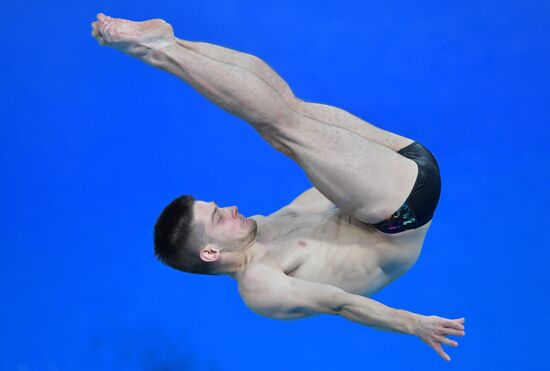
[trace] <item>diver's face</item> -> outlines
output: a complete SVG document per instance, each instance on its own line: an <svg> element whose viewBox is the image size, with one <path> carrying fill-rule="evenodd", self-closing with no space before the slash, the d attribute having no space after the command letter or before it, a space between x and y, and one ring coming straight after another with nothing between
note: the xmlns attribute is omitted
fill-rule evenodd
<svg viewBox="0 0 550 371"><path fill-rule="evenodd" d="M236 206L221 208L214 202L207 202L196 200L194 206L195 219L203 223L205 227L205 231L208 236L217 240L227 242L233 241L238 242L251 242L255 237L257 227L255 219L247 218L240 214Z"/></svg>

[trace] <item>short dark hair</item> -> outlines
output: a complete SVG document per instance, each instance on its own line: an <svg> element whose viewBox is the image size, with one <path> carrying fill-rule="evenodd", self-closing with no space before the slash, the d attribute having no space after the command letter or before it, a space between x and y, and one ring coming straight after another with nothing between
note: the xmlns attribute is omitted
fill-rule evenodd
<svg viewBox="0 0 550 371"><path fill-rule="evenodd" d="M218 264L203 262L199 256L199 251L209 240L205 234L204 225L194 219L193 208L195 201L194 197L190 195L183 195L174 199L164 209L156 221L154 228L154 254L161 262L174 268L185 272L212 275L218 275L212 271Z"/></svg>

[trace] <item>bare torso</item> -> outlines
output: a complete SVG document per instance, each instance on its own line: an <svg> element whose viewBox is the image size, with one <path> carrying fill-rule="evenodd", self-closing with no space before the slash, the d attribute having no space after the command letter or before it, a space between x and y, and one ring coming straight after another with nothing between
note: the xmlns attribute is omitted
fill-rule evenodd
<svg viewBox="0 0 550 371"><path fill-rule="evenodd" d="M384 234L370 225L364 224L333 206L320 213L306 213L290 206L283 208L267 217L256 215L252 217L258 223L258 227L271 233L273 239L266 252L255 264L265 264L282 271L287 275L301 279L334 285L348 292L365 296L372 295L408 271L418 258L428 229L431 222L419 228L396 234Z"/></svg>

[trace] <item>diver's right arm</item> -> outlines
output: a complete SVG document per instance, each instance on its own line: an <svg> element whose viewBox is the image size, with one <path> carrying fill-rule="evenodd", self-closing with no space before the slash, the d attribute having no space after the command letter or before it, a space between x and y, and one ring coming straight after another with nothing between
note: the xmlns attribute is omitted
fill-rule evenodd
<svg viewBox="0 0 550 371"><path fill-rule="evenodd" d="M450 361L450 357L441 348L441 343L453 346L458 346L456 342L445 337L449 335L463 336L464 327L459 320L452 320L435 316L426 316L402 310L392 308L369 298L349 293L335 286L295 278L288 276L281 271L262 265L258 265L246 271L239 283L239 289L244 301L251 310L258 314L275 319L296 319L322 313L329 314L338 314L345 318L370 327L387 331L417 335L443 358Z"/></svg>
<svg viewBox="0 0 550 371"><path fill-rule="evenodd" d="M359 295L352 294L332 285L304 280L288 276L281 271L261 265L250 268L245 274L239 285L239 289L244 301L251 310L258 314L277 319L295 319L317 314L338 314L350 320L378 329L394 332L413 334L420 316L416 314L402 310L391 308L376 301Z"/></svg>

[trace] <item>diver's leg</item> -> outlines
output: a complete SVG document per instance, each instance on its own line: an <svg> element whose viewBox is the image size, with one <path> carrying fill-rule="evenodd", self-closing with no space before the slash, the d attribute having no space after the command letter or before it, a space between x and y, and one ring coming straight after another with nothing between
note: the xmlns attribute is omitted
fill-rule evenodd
<svg viewBox="0 0 550 371"><path fill-rule="evenodd" d="M382 145L396 152L414 142L414 140L383 129L368 122L341 108L331 105L320 103L300 101L296 108L302 115L315 120L331 122L335 125L349 129L368 140Z"/></svg>
<svg viewBox="0 0 550 371"><path fill-rule="evenodd" d="M283 135L277 137L288 150L285 152L303 168L308 178L316 188L336 205L362 222L374 224L382 221L401 207L412 190L418 171L417 164L383 145L365 139L343 125L336 125L326 120L314 119L295 113L292 117L293 127L283 127Z"/></svg>
<svg viewBox="0 0 550 371"><path fill-rule="evenodd" d="M319 103L305 102L295 97L289 86L270 66L253 55L205 42L195 42L180 39L174 36L175 42L182 47L218 61L236 65L258 72L257 74L263 77L265 82L278 92L282 98L291 104L295 104L294 109L304 116L319 120L327 120L335 125L345 127L369 140L384 145L396 152L414 141L407 138L375 126L338 107ZM138 57L151 65L156 63L154 56L148 55L153 53L142 53ZM101 44L106 44L98 30L99 22L94 22L94 36L98 37ZM145 22L127 22L141 25L149 22L154 23L163 20L156 20ZM97 19L114 19L101 14Z"/></svg>
<svg viewBox="0 0 550 371"><path fill-rule="evenodd" d="M383 145L395 151L405 147L413 142L413 140L380 128L373 125L365 121L343 109L330 105L303 101L296 97L289 86L271 66L264 62L258 63L257 57L218 45L204 42L194 42L180 39L176 37L176 42L183 47L193 50L202 55L220 61L239 65L258 70L258 74L264 77L265 81L281 94L282 98L294 105L294 109L304 116L308 116L313 119L331 122L336 125L348 128L366 139Z"/></svg>
<svg viewBox="0 0 550 371"><path fill-rule="evenodd" d="M227 52L224 59L211 54L207 54L193 43L177 42L170 27L156 47L146 35L141 35L136 24L124 23L128 33L138 37L132 41L139 52L129 52L127 44L124 51L141 59L150 64L174 74L190 84L206 97L221 107L248 122L274 147L292 158L302 167L313 184L334 203L360 220L367 223L375 223L384 219L400 207L412 188L416 178L417 166L412 160L407 159L381 144L368 140L358 133L358 123L343 116L337 119L318 110L315 115L307 115L307 109L313 109L315 105L310 105L295 98L289 89L285 89L281 78L273 80L274 72L264 73L270 70L263 61L254 56L232 50ZM117 20L104 21L98 16L100 33L112 46L123 45L124 34L117 34ZM165 24L156 26L151 23L149 28L162 28ZM221 47L216 53L224 53ZM128 29L136 26L135 32ZM146 43L140 39L148 39Z"/></svg>

